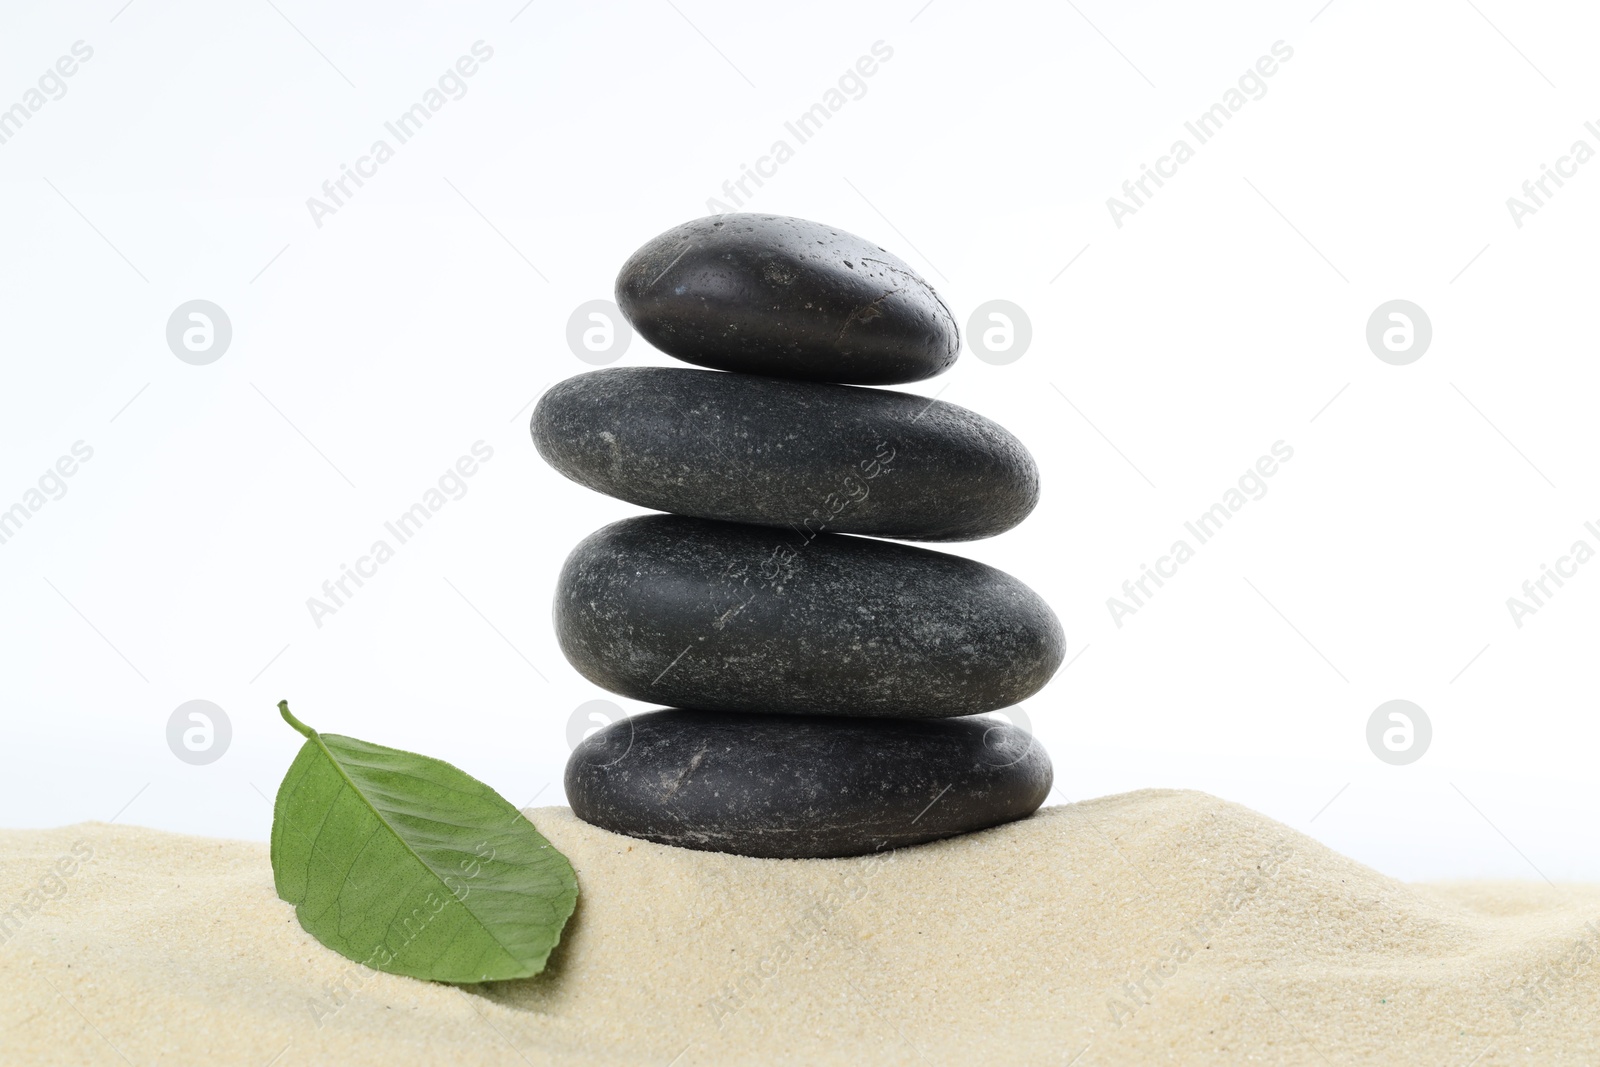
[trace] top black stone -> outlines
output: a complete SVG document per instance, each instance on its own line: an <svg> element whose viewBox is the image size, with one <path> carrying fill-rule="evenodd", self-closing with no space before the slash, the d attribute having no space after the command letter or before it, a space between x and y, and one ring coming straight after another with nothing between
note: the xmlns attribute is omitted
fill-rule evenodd
<svg viewBox="0 0 1600 1067"><path fill-rule="evenodd" d="M700 366L787 378L850 384L885 385L923 380L948 370L959 354L959 332L955 319L931 286L895 255L846 231L798 218L740 213L696 219L676 227L647 242L625 262L615 286L617 304L636 330L663 353Z"/></svg>

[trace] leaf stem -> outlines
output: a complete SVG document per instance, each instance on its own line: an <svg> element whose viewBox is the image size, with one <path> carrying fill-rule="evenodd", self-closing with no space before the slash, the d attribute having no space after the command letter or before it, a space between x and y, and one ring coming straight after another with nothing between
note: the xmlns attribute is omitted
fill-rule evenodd
<svg viewBox="0 0 1600 1067"><path fill-rule="evenodd" d="M315 739L317 735L315 730L298 720L290 711L286 700L280 700L277 706L284 720L304 736L309 739Z"/></svg>

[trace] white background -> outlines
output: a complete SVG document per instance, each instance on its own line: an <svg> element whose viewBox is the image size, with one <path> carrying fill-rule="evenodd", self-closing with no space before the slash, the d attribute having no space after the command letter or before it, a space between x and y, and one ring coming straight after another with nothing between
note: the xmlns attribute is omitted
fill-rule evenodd
<svg viewBox="0 0 1600 1067"><path fill-rule="evenodd" d="M1017 530L954 550L1002 566L1037 588L1063 619L1073 660L1025 709L1055 763L1060 801L1148 787L1195 787L1244 803L1398 877L1598 878L1594 646L1600 564L1584 569L1519 630L1504 603L1598 519L1592 265L1600 163L1589 165L1518 229L1505 203L1599 119L1593 13L1578 5L1348 0L1215 5L959 3L756 5L684 0L615 4L326 5L108 0L97 4L7 5L0 19L0 108L13 104L79 39L95 55L0 151L3 205L0 508L16 502L79 439L95 456L0 551L5 740L0 759L0 826L109 819L201 834L266 838L274 788L301 740L274 713L282 696L313 726L449 759L519 802L558 803L569 715L599 693L562 661L549 620L553 581L565 552L590 530L636 510L576 487L542 465L527 437L528 403L551 382L588 369L565 345L566 321L645 239L695 215L881 39L894 56L745 206L831 222L896 250L941 290L960 320L994 297L1025 307L1035 335L1023 359L1000 367L965 356L947 376L907 388L975 409L1007 426L1035 452L1045 480L1040 508ZM1295 457L1145 608L1116 627L1105 604L1280 439ZM343 608L317 629L305 604L480 439L495 458ZM414 140L318 229L305 206L480 39L495 53ZM1105 204L1281 39L1294 56L1138 213L1115 226ZM1367 716L1390 698L1413 699L1432 717L1433 747L1412 766L1386 766L1366 746ZM1409 367L1380 363L1363 338L1372 309L1395 297L1416 301L1433 320L1433 346ZM180 363L164 341L172 309L196 297L221 304L233 322L232 347L209 367ZM227 709L234 739L219 762L190 767L166 748L168 715L196 697ZM669 364L636 339L619 365Z"/></svg>

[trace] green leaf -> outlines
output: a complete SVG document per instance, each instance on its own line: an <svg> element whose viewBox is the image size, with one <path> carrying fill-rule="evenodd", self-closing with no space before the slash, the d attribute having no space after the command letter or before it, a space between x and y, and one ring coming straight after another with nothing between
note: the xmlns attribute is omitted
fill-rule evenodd
<svg viewBox="0 0 1600 1067"><path fill-rule="evenodd" d="M541 972L577 902L577 880L571 865L514 806L481 782L442 761L337 735L318 733L292 716L285 701L277 705L284 719L307 738L278 789L271 839L271 859L278 896L294 905L301 925L322 944L373 969L429 980L460 983L527 977Z"/></svg>

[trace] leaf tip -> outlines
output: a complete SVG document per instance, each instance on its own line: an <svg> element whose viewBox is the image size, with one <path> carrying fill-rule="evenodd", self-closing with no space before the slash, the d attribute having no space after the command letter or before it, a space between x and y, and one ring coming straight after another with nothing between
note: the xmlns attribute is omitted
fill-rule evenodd
<svg viewBox="0 0 1600 1067"><path fill-rule="evenodd" d="M295 717L290 711L286 700L280 700L277 706L283 719L305 737L310 739L315 737L315 731Z"/></svg>

